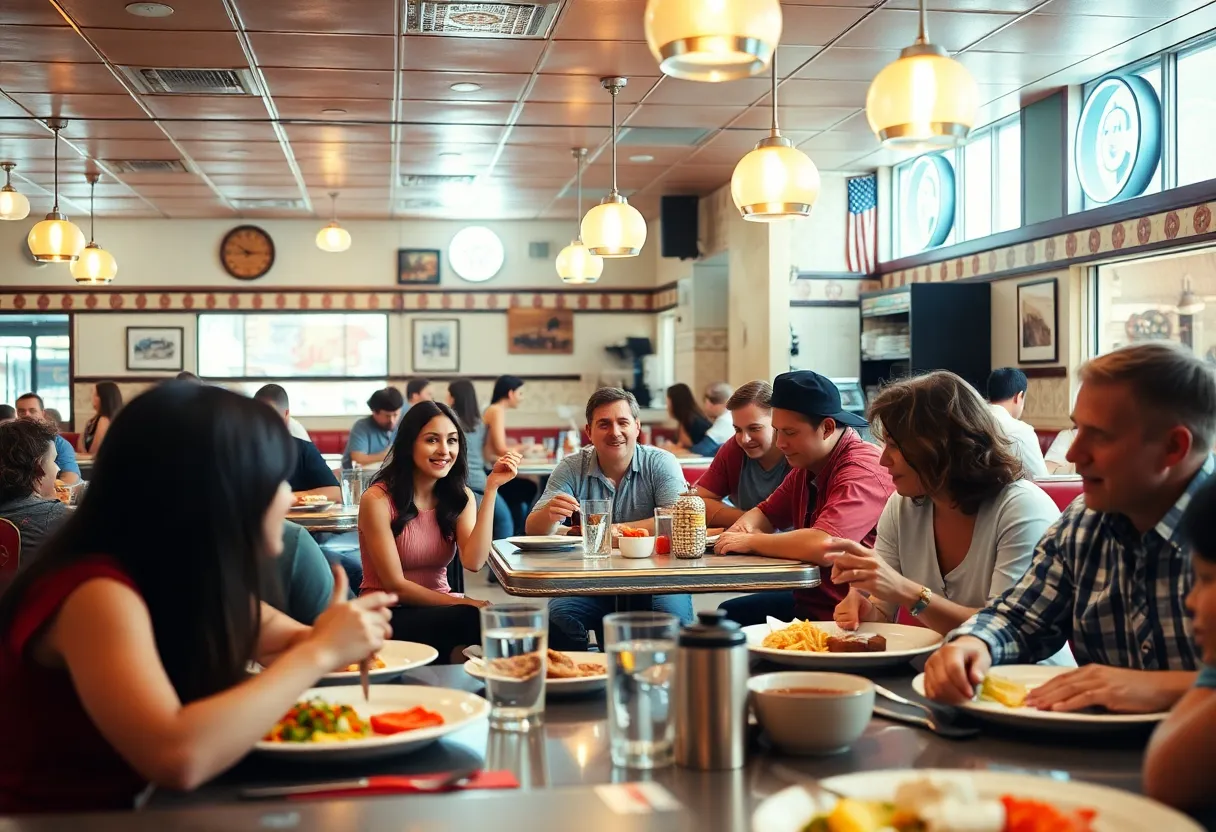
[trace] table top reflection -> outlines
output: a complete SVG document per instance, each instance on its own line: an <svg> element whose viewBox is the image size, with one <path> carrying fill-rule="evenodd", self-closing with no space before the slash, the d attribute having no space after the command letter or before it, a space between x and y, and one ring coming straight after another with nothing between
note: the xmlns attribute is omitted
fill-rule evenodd
<svg viewBox="0 0 1216 832"><path fill-rule="evenodd" d="M294 508L288 511L287 519L303 527L311 532L337 532L350 531L357 528L359 511L359 505L346 506L339 504L335 504L324 510L320 511L313 510L303 511Z"/></svg>

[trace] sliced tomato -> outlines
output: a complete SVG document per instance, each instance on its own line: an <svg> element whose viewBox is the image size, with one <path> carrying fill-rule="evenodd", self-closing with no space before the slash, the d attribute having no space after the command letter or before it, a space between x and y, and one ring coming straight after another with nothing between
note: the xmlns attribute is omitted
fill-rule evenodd
<svg viewBox="0 0 1216 832"><path fill-rule="evenodd" d="M444 719L440 714L430 711L420 706L405 711L385 713L371 716L370 723L373 730L376 734L390 735L423 728L440 726L444 724Z"/></svg>

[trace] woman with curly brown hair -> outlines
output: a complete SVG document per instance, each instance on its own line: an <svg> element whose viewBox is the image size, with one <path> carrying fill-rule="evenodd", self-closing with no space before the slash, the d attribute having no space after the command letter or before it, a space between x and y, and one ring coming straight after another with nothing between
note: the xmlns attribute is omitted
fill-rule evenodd
<svg viewBox="0 0 1216 832"><path fill-rule="evenodd" d="M978 392L954 373L939 371L890 384L872 400L869 417L875 437L884 444L880 462L890 473L896 489L880 517L874 550L852 541L840 541L839 553L828 557L833 563L832 581L850 584L850 593L836 608L835 619L842 628L853 629L862 621L893 621L901 606L928 628L947 634L1018 581L1029 567L1034 548L1060 512L1049 496L1022 476L1021 465Z"/></svg>
<svg viewBox="0 0 1216 832"><path fill-rule="evenodd" d="M68 509L56 498L55 485L58 468L56 464L55 428L47 423L25 419L0 424L0 516L12 522L21 534L21 564L28 564L42 542L64 519Z"/></svg>

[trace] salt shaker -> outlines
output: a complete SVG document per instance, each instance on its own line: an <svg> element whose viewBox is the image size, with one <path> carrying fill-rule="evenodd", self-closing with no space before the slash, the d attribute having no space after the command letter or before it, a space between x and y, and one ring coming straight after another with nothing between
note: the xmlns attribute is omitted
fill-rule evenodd
<svg viewBox="0 0 1216 832"><path fill-rule="evenodd" d="M683 767L705 770L738 769L745 763L745 735L747 724L747 683L749 675L747 641L740 625L727 619L721 610L699 612L699 622L682 630L679 636L676 660L676 762Z"/></svg>

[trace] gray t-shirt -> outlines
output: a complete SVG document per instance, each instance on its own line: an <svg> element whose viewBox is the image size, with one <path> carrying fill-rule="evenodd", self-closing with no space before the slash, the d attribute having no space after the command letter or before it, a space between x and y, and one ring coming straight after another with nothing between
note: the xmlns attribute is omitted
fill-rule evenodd
<svg viewBox="0 0 1216 832"><path fill-rule="evenodd" d="M30 496L11 501L0 506L0 516L12 522L17 528L21 537L21 564L23 568L29 565L36 556L44 540L58 528L68 514L68 509L60 500Z"/></svg>
<svg viewBox="0 0 1216 832"><path fill-rule="evenodd" d="M486 427L484 422L479 421L475 430L465 432L468 469L468 476L467 483L468 487L477 492L484 493L487 479L483 448L486 434Z"/></svg>
<svg viewBox="0 0 1216 832"><path fill-rule="evenodd" d="M748 511L754 508L770 496L783 481L792 468L784 457L767 472L758 461L745 456L739 476L737 497L732 495L731 500L741 510Z"/></svg>
<svg viewBox="0 0 1216 832"><path fill-rule="evenodd" d="M607 499L613 502L612 523L636 522L652 517L655 508L674 504L685 487L685 478L676 457L669 452L652 446L637 444L628 470L616 487L600 468L594 446L589 446L561 460L550 477L545 491L537 505L544 505L559 493L567 494L581 501L589 499Z"/></svg>

